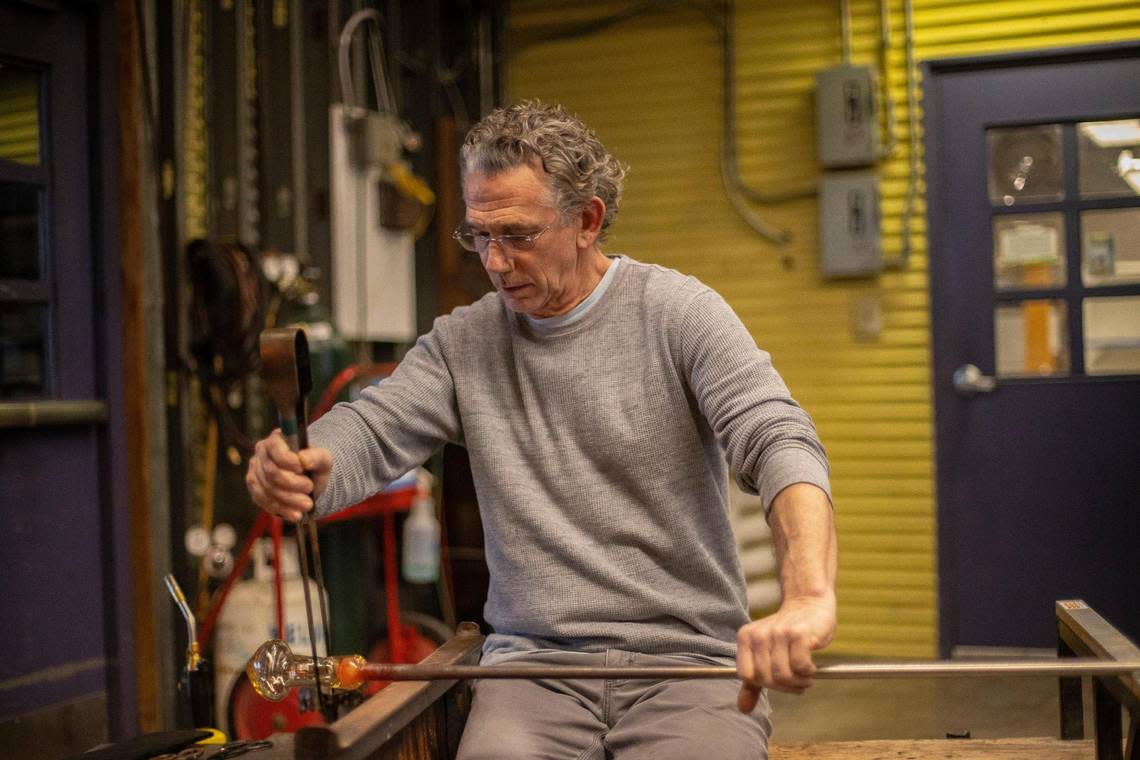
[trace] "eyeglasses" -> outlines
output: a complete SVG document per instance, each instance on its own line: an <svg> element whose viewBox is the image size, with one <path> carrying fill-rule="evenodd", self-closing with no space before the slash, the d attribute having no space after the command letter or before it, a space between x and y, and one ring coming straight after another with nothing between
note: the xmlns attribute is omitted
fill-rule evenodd
<svg viewBox="0 0 1140 760"><path fill-rule="evenodd" d="M514 251L529 251L534 249L538 238L551 228L551 224L534 233L522 234L508 234L493 236L488 233L475 231L462 225L453 232L452 236L465 250L482 253L487 251L492 242L496 243L502 248Z"/></svg>

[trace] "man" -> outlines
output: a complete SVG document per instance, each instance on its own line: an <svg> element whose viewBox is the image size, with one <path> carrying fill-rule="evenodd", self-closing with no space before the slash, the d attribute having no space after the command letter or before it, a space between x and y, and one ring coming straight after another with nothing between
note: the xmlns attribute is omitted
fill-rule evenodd
<svg viewBox="0 0 1140 760"><path fill-rule="evenodd" d="M812 651L828 645L834 634L836 550L825 457L813 426L736 316L714 291L674 271L603 253L599 245L617 212L624 170L582 123L559 108L532 102L496 111L471 128L461 152L466 218L454 237L479 256L497 292L437 320L388 379L353 403L339 405L310 428L312 448L293 456L278 433L259 443L246 480L257 505L293 521L315 506L318 515L354 504L425 459L446 441L468 448L485 531L490 584L485 616L494 629L484 645L483 663L595 665L736 664L742 681L476 681L473 706L460 749L460 758L743 758L765 757L769 728L765 687L801 692L811 685ZM741 569L729 523L726 457L743 488L762 497L775 538L783 596L778 612L750 623Z"/></svg>

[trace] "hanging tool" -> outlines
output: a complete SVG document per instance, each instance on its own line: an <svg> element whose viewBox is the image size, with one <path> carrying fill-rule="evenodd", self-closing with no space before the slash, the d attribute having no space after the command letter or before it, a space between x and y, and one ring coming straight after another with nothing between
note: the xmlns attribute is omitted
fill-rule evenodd
<svg viewBox="0 0 1140 760"><path fill-rule="evenodd" d="M291 450L298 452L308 447L307 424L307 398L312 389L311 367L307 339L303 329L295 327L265 329L260 335L260 352L262 363L262 375L267 391L278 411L281 430ZM310 513L305 515L297 526L296 537L302 576L308 629L314 668L319 660L312 604L307 580L309 576L309 552L311 548L318 596L322 631L327 648L330 637L318 538L314 519ZM322 685L319 679L314 681L319 709L330 723L335 719L335 704L332 699L326 700L322 693Z"/></svg>
<svg viewBox="0 0 1140 760"><path fill-rule="evenodd" d="M734 666L621 666L448 665L372 663L357 655L311 659L293 654L284 641L272 640L262 645L250 660L247 671L250 681L261 696L274 701L282 699L292 687L314 683L313 672L320 674L317 680L330 689L353 690L369 680L412 681L479 679L604 679L636 680L693 679L735 679L739 674ZM1140 660L1110 660L1086 658L997 661L932 661L885 663L864 662L829 665L818 668L812 677L819 679L874 679L1032 676L1089 676L1118 675L1140 672Z"/></svg>
<svg viewBox="0 0 1140 760"><path fill-rule="evenodd" d="M213 714L213 679L208 661L202 658L196 631L196 619L179 584L173 574L166 574L163 579L172 597L186 621L188 640L185 665L180 674L178 689L183 695L189 706L193 727L204 727L214 725Z"/></svg>

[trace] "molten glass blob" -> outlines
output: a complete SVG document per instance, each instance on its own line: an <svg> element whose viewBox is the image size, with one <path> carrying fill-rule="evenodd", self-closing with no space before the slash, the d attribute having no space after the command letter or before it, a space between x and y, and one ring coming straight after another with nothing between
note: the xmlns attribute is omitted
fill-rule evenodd
<svg viewBox="0 0 1140 760"><path fill-rule="evenodd" d="M266 642L260 646L248 662L246 670L250 682L259 695L271 701L279 701L285 697L291 688L314 685L314 659L310 656L295 655L286 642L275 639ZM364 682L360 669L367 663L359 654L343 657L319 657L316 661L316 671L323 689L357 690Z"/></svg>
<svg viewBox="0 0 1140 760"><path fill-rule="evenodd" d="M337 688L345 690L354 690L360 688L365 680L361 672L362 667L366 664L366 660L359 654L339 658L336 668Z"/></svg>

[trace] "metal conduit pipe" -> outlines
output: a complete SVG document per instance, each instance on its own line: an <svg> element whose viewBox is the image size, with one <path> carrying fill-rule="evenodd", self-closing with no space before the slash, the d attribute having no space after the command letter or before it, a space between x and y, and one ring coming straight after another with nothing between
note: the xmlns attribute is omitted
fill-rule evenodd
<svg viewBox="0 0 1140 760"><path fill-rule="evenodd" d="M850 64L851 60L851 13L849 0L839 0L840 22L841 52L843 64Z"/></svg>
<svg viewBox="0 0 1140 760"><path fill-rule="evenodd" d="M735 67L734 2L726 0L722 23L723 75L722 116L723 132L721 166L722 180L730 201L737 212L761 237L777 245L785 245L793 239L789 230L781 229L765 221L753 210L746 205L745 200L768 205L813 197L818 193L814 186L777 194L769 194L745 185L740 174L735 137Z"/></svg>
<svg viewBox="0 0 1140 760"><path fill-rule="evenodd" d="M290 0L290 17L293 21L289 26L290 121L290 152L292 168L292 197L293 247L303 267L312 262L308 238L308 164L306 148L306 113L304 79L304 60L305 40L303 36L302 11L302 0Z"/></svg>
<svg viewBox="0 0 1140 760"><path fill-rule="evenodd" d="M904 36L907 102L908 134L908 153L909 163L907 192L901 223L901 247L898 259L887 265L892 268L904 268L908 262L912 247L911 220L913 216L918 192L918 177L920 169L918 146L917 114L918 108L913 9L913 0L904 0Z"/></svg>
<svg viewBox="0 0 1140 760"><path fill-rule="evenodd" d="M635 3L612 15L573 25L522 41L515 46L514 52L547 42L570 39L596 34L616 24L648 11L660 12L677 5L687 6L699 12L721 34L723 83L722 92L722 145L720 166L722 183L732 207L751 228L764 239L777 245L784 245L792 240L791 233L764 220L748 203L773 204L814 197L818 190L813 186L782 193L767 193L746 185L740 175L735 137L735 69L734 6L732 0L726 0L720 17L705 4L681 0Z"/></svg>
<svg viewBox="0 0 1140 760"><path fill-rule="evenodd" d="M81 425L106 422L108 418L107 402L100 400L44 400L21 402L0 402L0 429L23 428L37 428L50 426Z"/></svg>
<svg viewBox="0 0 1140 760"><path fill-rule="evenodd" d="M896 128L896 120L894 104L890 89L890 62L889 57L891 42L889 7L889 0L880 0L879 4L880 12L880 57L879 64L881 76L881 87L886 119L886 139L879 157L884 160L893 157L897 147Z"/></svg>

